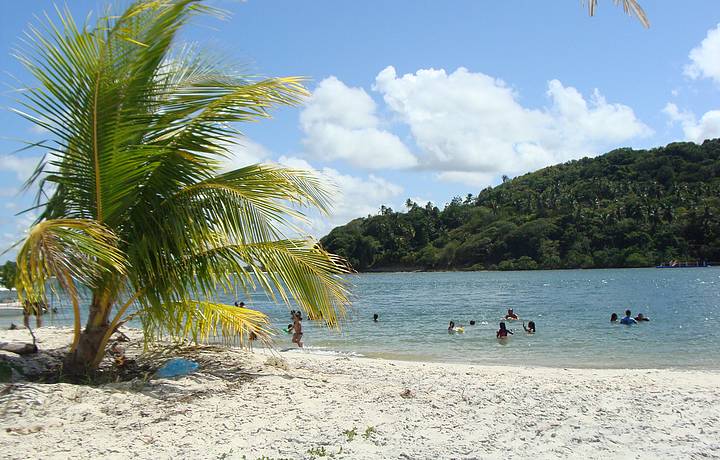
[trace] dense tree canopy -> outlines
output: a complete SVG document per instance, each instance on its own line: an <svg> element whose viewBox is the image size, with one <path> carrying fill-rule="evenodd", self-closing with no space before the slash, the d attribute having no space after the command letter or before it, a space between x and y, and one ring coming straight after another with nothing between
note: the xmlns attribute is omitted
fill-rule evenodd
<svg viewBox="0 0 720 460"><path fill-rule="evenodd" d="M430 203L422 207L408 199L406 212L397 212L383 206L379 215L356 219L332 231L321 240L325 248L346 257L357 270L422 269L529 269L629 267L648 266L671 260L720 261L720 139L699 144L677 143L650 150L619 149L595 158L587 158L545 168L485 189L475 196L456 197L442 210Z"/></svg>
<svg viewBox="0 0 720 460"><path fill-rule="evenodd" d="M11 261L7 261L2 265L0 267L0 286L7 288L14 288L17 268L16 263Z"/></svg>

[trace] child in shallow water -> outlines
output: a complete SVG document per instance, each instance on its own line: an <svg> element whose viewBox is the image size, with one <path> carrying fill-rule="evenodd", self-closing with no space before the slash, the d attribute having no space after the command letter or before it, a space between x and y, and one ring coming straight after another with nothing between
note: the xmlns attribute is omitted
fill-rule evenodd
<svg viewBox="0 0 720 460"><path fill-rule="evenodd" d="M536 331L536 327L534 321L529 321L526 328L524 321L523 323L523 327L526 333L530 334L534 334Z"/></svg>
<svg viewBox="0 0 720 460"><path fill-rule="evenodd" d="M505 323L500 321L499 325L499 329L496 334L497 339L503 339L508 337L508 334L513 335L513 332L507 329Z"/></svg>

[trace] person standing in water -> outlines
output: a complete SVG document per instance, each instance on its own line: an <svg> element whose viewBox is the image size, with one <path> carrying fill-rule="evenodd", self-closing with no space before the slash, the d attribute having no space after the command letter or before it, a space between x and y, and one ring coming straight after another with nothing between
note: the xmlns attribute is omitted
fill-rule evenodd
<svg viewBox="0 0 720 460"><path fill-rule="evenodd" d="M302 318L300 312L295 312L294 315L293 331L294 331L292 342L297 344L299 348L303 348L302 335L303 335L302 328L302 322L301 324Z"/></svg>
<svg viewBox="0 0 720 460"><path fill-rule="evenodd" d="M379 316L376 312L373 316L373 320L375 323L379 322Z"/></svg>
<svg viewBox="0 0 720 460"><path fill-rule="evenodd" d="M616 313L612 313L610 318L610 322L613 323L617 323L618 321L618 315Z"/></svg>
<svg viewBox="0 0 720 460"><path fill-rule="evenodd" d="M500 321L499 325L499 329L496 334L496 338L500 339L504 339L508 337L508 334L513 335L513 332L507 329L505 323Z"/></svg>
<svg viewBox="0 0 720 460"><path fill-rule="evenodd" d="M505 314L505 319L508 320L517 320L519 319L518 315L514 313L513 309L508 309L506 316Z"/></svg>
<svg viewBox="0 0 720 460"><path fill-rule="evenodd" d="M526 328L525 322L523 322L523 327L526 333L530 334L534 334L536 331L536 327L534 321L529 321Z"/></svg>

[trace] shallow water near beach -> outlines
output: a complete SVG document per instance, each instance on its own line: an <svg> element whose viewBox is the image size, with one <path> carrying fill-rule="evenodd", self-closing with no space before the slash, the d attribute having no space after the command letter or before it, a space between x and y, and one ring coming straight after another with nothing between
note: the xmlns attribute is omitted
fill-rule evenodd
<svg viewBox="0 0 720 460"><path fill-rule="evenodd" d="M393 359L486 364L562 367L623 368L720 368L720 268L693 268L689 269L632 269L493 272L390 273L352 275L354 306L340 331L330 331L305 319L304 325L306 352L325 354L334 353ZM261 292L240 298L251 307L266 312L279 330L290 322L287 306L274 304ZM499 321L510 306L524 320L535 320L538 332L532 336L524 333L521 322L506 322L515 335L501 343L494 337ZM612 311L621 315L628 308L635 314L641 312L652 320L631 327L609 323ZM68 302L58 301L59 313L45 318L45 325L71 325ZM275 338L277 349L295 351L288 335L280 330ZM463 334L447 334L449 320L466 327ZM5 327L17 319L0 316L0 326ZM235 300L233 294L220 294L223 300L231 304ZM378 324L372 321L373 313L380 315ZM478 323L474 326L469 325L470 319Z"/></svg>

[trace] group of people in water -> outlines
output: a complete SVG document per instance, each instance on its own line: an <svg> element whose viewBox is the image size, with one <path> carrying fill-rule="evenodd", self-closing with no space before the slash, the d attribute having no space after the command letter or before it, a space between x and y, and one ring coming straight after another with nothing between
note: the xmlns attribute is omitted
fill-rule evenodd
<svg viewBox="0 0 720 460"><path fill-rule="evenodd" d="M617 323L627 325L638 324L636 323L650 321L650 319L642 314L644 313L638 313L638 316L632 317L631 309L630 311L629 309L625 311L625 316L620 319L616 313L612 313L610 319L610 323Z"/></svg>
<svg viewBox="0 0 720 460"><path fill-rule="evenodd" d="M292 323L288 324L285 330L288 334L292 334L292 343L296 343L299 348L303 348L303 343L302 338L303 334L302 329L302 315L301 311L291 310L291 317ZM249 334L250 346L252 350L252 342L257 339L257 334L251 330ZM234 303L235 307L246 308L245 303L241 301L239 302L235 301Z"/></svg>
<svg viewBox="0 0 720 460"><path fill-rule="evenodd" d="M302 315L300 311L292 310L291 315L292 323L288 324L286 328L286 332L292 335L292 342L296 344L299 348L303 348ZM516 314L512 308L509 308L503 319L499 324L499 328L496 333L496 338L500 340L507 339L509 336L515 334L513 330L507 328L506 321L519 321L520 317ZM629 325L651 320L640 312L634 318L630 310L626 310L624 318L619 318L616 312L611 314L610 322L613 323ZM465 325L456 325L455 321L450 321L447 330L449 334L464 333ZM522 321L522 327L527 334L531 335L536 333L536 326L535 322L531 320L526 323ZM251 330L250 337L251 342L257 338L255 333ZM373 316L373 322L379 322L379 316L376 312ZM244 302L235 302L235 307L245 307ZM476 320L469 320L469 326L476 326Z"/></svg>
<svg viewBox="0 0 720 460"><path fill-rule="evenodd" d="M508 309L507 313L504 318L504 321L499 322L499 328L496 334L496 339L507 339L509 335L513 335L514 331L507 328L505 321L517 321L521 318L515 313L513 309ZM456 325L454 321L449 321L448 334L463 333L466 326L462 325ZM534 321L529 321L527 324L523 321L522 325L524 330L528 334L536 334L536 326ZM475 319L469 322L469 326L474 326L476 323Z"/></svg>

